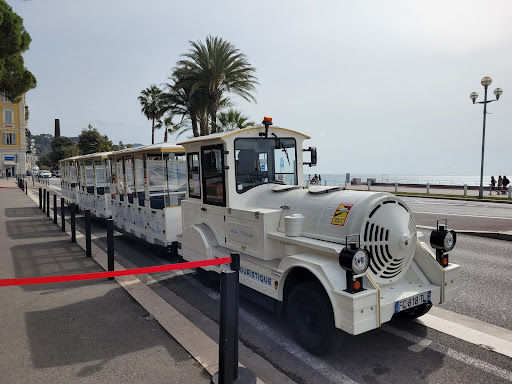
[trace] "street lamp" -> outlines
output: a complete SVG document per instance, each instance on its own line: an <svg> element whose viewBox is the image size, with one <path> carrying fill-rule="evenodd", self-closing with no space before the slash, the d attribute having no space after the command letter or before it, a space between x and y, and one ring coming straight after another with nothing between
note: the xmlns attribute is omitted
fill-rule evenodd
<svg viewBox="0 0 512 384"><path fill-rule="evenodd" d="M484 87L485 91L484 98L484 102L476 102L479 104L484 104L483 119L483 130L482 145L481 168L480 182L479 193L479 198L482 199L483 197L483 180L484 158L485 136L486 114L487 114L486 107L487 103L499 100L500 97L503 92L503 88L497 88L493 91L496 97L496 100L487 100L487 94L488 86L492 83L492 79L486 75L481 81L481 83ZM478 92L471 92L470 97L475 105L476 100L478 97Z"/></svg>

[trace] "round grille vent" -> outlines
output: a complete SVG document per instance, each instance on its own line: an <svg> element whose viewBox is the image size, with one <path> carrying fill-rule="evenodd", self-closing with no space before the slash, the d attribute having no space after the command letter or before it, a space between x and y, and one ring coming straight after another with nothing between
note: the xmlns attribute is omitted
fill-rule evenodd
<svg viewBox="0 0 512 384"><path fill-rule="evenodd" d="M361 242L361 246L365 249L369 251L371 257L368 271L372 277L377 283L382 284L392 283L400 278L408 268L412 260L416 244L416 227L415 222L409 210L406 205L392 198L388 198L387 200L378 202L363 223Z"/></svg>

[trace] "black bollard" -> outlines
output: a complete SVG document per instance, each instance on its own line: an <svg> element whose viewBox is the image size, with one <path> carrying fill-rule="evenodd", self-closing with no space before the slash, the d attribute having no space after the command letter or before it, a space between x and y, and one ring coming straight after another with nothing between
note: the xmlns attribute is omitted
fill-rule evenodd
<svg viewBox="0 0 512 384"><path fill-rule="evenodd" d="M43 189L43 212L45 212L46 206L46 189Z"/></svg>
<svg viewBox="0 0 512 384"><path fill-rule="evenodd" d="M235 313L234 325L233 329L232 329L234 333L233 337L235 341L234 348L234 371L233 376L236 381L238 378L238 358L239 336L239 311L237 310ZM235 307L238 309L239 307L239 281L240 259L240 253L231 253L230 255L232 260L230 266L231 270L235 272L237 284L236 283L235 302Z"/></svg>
<svg viewBox="0 0 512 384"><path fill-rule="evenodd" d="M62 231L65 232L65 203L64 198L61 198L61 223Z"/></svg>
<svg viewBox="0 0 512 384"><path fill-rule="evenodd" d="M40 186L39 191L39 208L42 209L42 189Z"/></svg>
<svg viewBox="0 0 512 384"><path fill-rule="evenodd" d="M74 244L76 241L76 230L75 211L75 205L74 203L70 205L71 217L71 240Z"/></svg>
<svg viewBox="0 0 512 384"><path fill-rule="evenodd" d="M55 193L53 196L53 220L54 224L57 224L57 196Z"/></svg>
<svg viewBox="0 0 512 384"><path fill-rule="evenodd" d="M50 217L50 192L48 189L46 199L46 205L47 203L46 207L47 217Z"/></svg>
<svg viewBox="0 0 512 384"><path fill-rule="evenodd" d="M114 271L114 245L113 224L113 219L107 219L107 243L108 267L108 271ZM113 277L109 277L108 280L112 280L115 278Z"/></svg>
<svg viewBox="0 0 512 384"><path fill-rule="evenodd" d="M25 194L28 195L28 181L26 181L25 186Z"/></svg>
<svg viewBox="0 0 512 384"><path fill-rule="evenodd" d="M239 307L239 277L240 261L239 254L234 253L230 254L232 258L231 267L233 270L221 273L220 323L219 328L219 371L212 376L211 382L215 384L231 384L235 382L238 384L256 384L256 378L255 374L246 368L238 367L238 337L239 333L238 329ZM236 366L237 370L232 369Z"/></svg>
<svg viewBox="0 0 512 384"><path fill-rule="evenodd" d="M85 210L85 218L86 246L86 254L87 258L92 256L91 247L91 219L90 210Z"/></svg>
<svg viewBox="0 0 512 384"><path fill-rule="evenodd" d="M233 367L235 363L234 356L234 349L235 341L233 335L234 322L236 309L235 310L236 283L236 273L233 271L226 271L221 273L221 288L220 309L219 342L219 370L212 378L212 382L216 384L230 384L234 382Z"/></svg>

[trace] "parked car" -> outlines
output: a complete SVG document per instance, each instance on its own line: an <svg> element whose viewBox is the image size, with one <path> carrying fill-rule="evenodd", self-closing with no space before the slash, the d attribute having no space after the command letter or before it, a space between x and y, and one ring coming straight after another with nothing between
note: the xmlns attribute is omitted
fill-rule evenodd
<svg viewBox="0 0 512 384"><path fill-rule="evenodd" d="M43 170L39 171L39 176L45 178L51 178L52 176L51 172L46 170Z"/></svg>

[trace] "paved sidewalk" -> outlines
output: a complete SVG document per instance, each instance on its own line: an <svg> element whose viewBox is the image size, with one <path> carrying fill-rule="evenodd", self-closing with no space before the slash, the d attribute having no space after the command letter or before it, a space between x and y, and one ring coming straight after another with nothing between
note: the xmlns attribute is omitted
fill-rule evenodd
<svg viewBox="0 0 512 384"><path fill-rule="evenodd" d="M96 383L100 382L117 383L210 383L210 375L115 281L93 280L84 282L73 282L15 287L0 287L0 383ZM80 246L72 243L68 235L52 222L25 193L15 187L16 179L0 179L0 278L14 278L95 272L104 271L93 259L88 259Z"/></svg>

